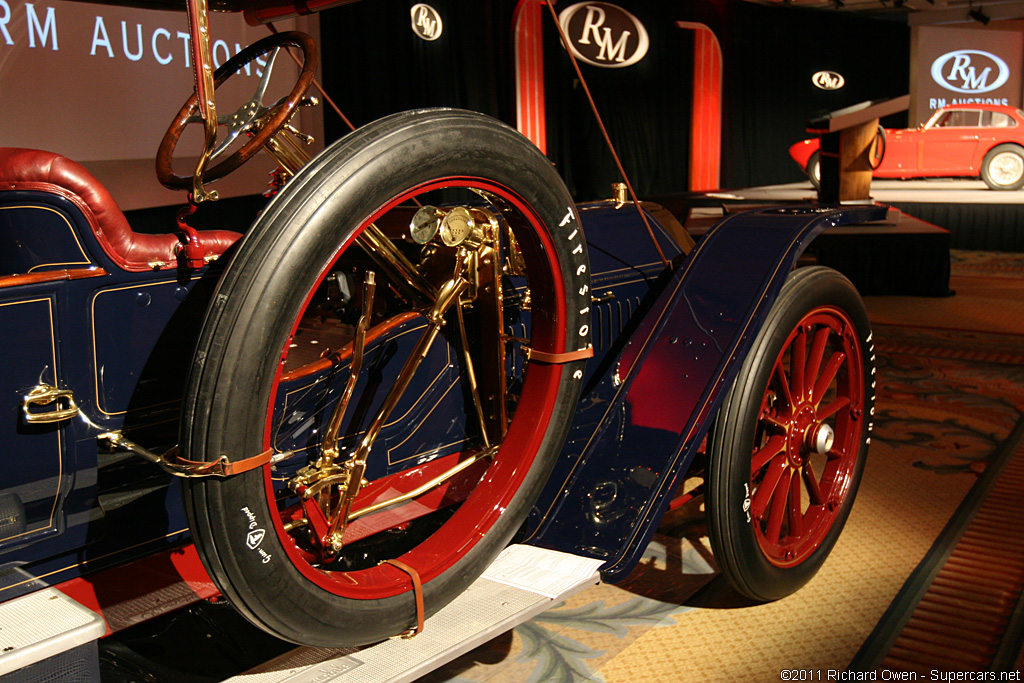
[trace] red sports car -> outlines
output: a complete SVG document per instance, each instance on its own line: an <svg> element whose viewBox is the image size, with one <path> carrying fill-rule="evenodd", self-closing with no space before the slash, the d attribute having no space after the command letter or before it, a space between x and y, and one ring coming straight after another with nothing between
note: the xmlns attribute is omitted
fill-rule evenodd
<svg viewBox="0 0 1024 683"><path fill-rule="evenodd" d="M957 104L938 109L928 122L915 129L885 129L885 154L872 176L877 178L980 177L992 190L1016 190L1024 186L1024 111L1015 107L983 104ZM819 187L819 140L815 138L796 143L789 150L791 156L807 174L814 186Z"/></svg>

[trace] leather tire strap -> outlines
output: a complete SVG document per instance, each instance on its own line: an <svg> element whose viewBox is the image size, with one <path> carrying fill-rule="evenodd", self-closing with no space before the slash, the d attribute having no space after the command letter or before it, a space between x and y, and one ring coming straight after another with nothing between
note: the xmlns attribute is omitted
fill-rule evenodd
<svg viewBox="0 0 1024 683"><path fill-rule="evenodd" d="M196 461L174 456L167 456L168 462L176 466L194 468L196 472L195 476L209 475L227 477L257 469L269 463L273 455L273 449L268 449L255 456L236 461L228 461L225 455L212 462Z"/></svg>
<svg viewBox="0 0 1024 683"><path fill-rule="evenodd" d="M262 467L271 461L273 454L273 449L269 449L257 455L242 460L226 462L224 468L224 476L230 476Z"/></svg>
<svg viewBox="0 0 1024 683"><path fill-rule="evenodd" d="M415 600L416 612L416 628L410 632L403 633L398 637L407 638L411 638L423 631L424 623L424 603L422 585L418 572L413 568L397 560L390 559L383 562L383 564L388 564L408 574L412 581Z"/></svg>
<svg viewBox="0 0 1024 683"><path fill-rule="evenodd" d="M528 349L527 356L529 360L549 364L562 364L590 358L594 356L594 351L592 346L588 346L586 349L575 351L560 353L551 353L535 350L537 349Z"/></svg>

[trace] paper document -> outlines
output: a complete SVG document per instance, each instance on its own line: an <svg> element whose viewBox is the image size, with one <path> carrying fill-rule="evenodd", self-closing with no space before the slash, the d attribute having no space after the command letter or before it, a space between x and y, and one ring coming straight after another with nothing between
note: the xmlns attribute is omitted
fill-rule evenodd
<svg viewBox="0 0 1024 683"><path fill-rule="evenodd" d="M565 592L592 578L596 578L597 569L603 564L602 560L592 559L527 545L514 545L505 549L483 574L483 578L520 588L551 598L557 598Z"/></svg>

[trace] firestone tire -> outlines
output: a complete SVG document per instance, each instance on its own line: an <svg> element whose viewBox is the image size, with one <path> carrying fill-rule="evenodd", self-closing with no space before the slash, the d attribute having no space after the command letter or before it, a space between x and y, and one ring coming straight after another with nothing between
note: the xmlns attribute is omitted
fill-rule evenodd
<svg viewBox="0 0 1024 683"><path fill-rule="evenodd" d="M873 347L868 319L858 293L845 277L825 267L799 269L791 274L742 367L715 422L708 445L709 467L706 484L706 508L710 541L718 566L738 592L758 602L773 601L793 593L814 576L832 549L851 510L865 464L874 405Z"/></svg>
<svg viewBox="0 0 1024 683"><path fill-rule="evenodd" d="M990 189L1010 191L1021 189L1024 185L1024 148L1014 144L1001 144L989 151L984 157L981 168L981 177Z"/></svg>
<svg viewBox="0 0 1024 683"><path fill-rule="evenodd" d="M230 478L189 480L185 499L195 542L211 578L241 613L274 636L305 645L336 647L369 644L409 630L416 622L411 575L383 561L397 559L422 579L426 617L450 602L480 574L518 531L560 452L578 398L585 360L558 359L557 355L586 349L589 342L589 262L576 211L566 188L546 158L517 132L485 116L453 109L400 113L377 121L338 141L299 172L256 222L220 281L201 333L188 383L181 438L184 457L209 462L224 454L235 461L273 448L274 463ZM408 390L399 393L393 419L377 405L404 367L407 339L425 338L426 315L400 281L389 276L355 238L385 225L404 210L411 199L444 207L450 202L488 212L508 226L497 254L522 254L524 277L502 276L504 321L494 335L507 352L504 361L488 365L478 342L459 342L458 329L486 339L484 284L471 301L456 298ZM396 486L437 464L487 450L486 457L422 495L361 518L347 527L343 549L330 552L303 495L311 487L297 484L322 451L312 438L332 411L354 361L340 362L355 343L294 363L309 329L338 333L361 297L338 293L367 287L366 269L377 276L363 363L342 431L342 452L366 433L367 416L383 414L381 436L369 452L366 479L352 509L362 505L360 496ZM477 363L477 375L495 371L508 418L505 430L485 448L484 426L474 427L465 368ZM424 246L417 264L448 257L439 239ZM420 246L400 237L389 237L395 250L411 254ZM524 361L526 345L552 355L545 361ZM293 408L308 393L329 407ZM424 277L448 277L452 263L469 263L450 257L445 266ZM323 500L331 511L339 494L326 486ZM350 544L348 534L358 526L361 535ZM303 391L285 387L306 382Z"/></svg>

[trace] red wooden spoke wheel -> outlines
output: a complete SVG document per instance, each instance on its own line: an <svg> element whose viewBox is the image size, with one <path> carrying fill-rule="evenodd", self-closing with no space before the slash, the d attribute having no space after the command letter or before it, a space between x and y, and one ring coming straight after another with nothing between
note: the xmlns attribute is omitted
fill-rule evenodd
<svg viewBox="0 0 1024 683"><path fill-rule="evenodd" d="M812 310L799 322L786 341L762 401L759 429L761 442L751 458L751 511L759 544L769 561L780 567L798 565L823 543L850 489L859 454L864 403L860 345L852 320L841 310L829 307Z"/></svg>
<svg viewBox="0 0 1024 683"><path fill-rule="evenodd" d="M531 144L507 126L473 113L450 110L410 112L387 117L343 138L297 174L261 215L226 269L203 329L189 383L182 427L182 448L195 460L274 450L272 465L227 479L190 481L185 499L197 548L218 587L245 616L274 635L302 644L337 647L373 643L415 625L416 609L410 574L385 562L396 559L421 579L427 617L459 594L477 577L520 527L560 451L580 388L582 363L525 363L523 346L555 354L584 347L588 341L588 261L572 200L551 165ZM338 453L329 456L329 424L339 414ZM410 236L410 218L421 215L413 199L426 208Z"/></svg>
<svg viewBox="0 0 1024 683"><path fill-rule="evenodd" d="M853 286L837 272L823 268L807 268L791 275L767 320L721 410L710 441L707 504L709 533L717 560L723 572L741 593L758 600L774 600L795 591L815 574L831 550L849 514L865 462L873 399L870 329L862 304Z"/></svg>

